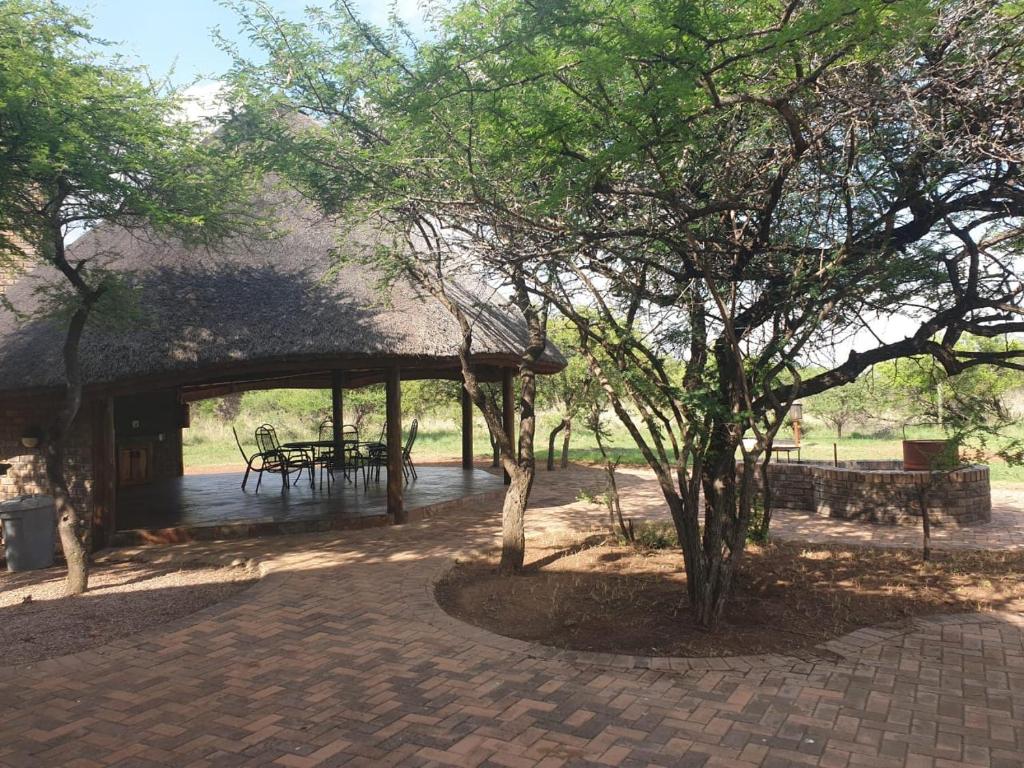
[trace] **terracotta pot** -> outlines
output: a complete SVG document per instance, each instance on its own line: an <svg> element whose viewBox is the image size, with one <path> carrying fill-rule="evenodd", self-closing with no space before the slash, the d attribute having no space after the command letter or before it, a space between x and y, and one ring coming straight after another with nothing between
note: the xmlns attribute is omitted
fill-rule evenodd
<svg viewBox="0 0 1024 768"><path fill-rule="evenodd" d="M947 440L903 440L903 462L905 471L927 471L955 466L959 463L958 447L954 442Z"/></svg>

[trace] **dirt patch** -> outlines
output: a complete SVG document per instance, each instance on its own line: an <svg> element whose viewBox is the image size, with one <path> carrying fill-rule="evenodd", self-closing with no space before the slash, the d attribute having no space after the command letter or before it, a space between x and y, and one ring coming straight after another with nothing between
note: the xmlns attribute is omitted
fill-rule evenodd
<svg viewBox="0 0 1024 768"><path fill-rule="evenodd" d="M187 615L232 596L253 582L259 574L246 561L232 567L156 564L132 560L97 564L91 569L89 592L78 597L64 597L64 568L0 574L0 666L31 662L84 650Z"/></svg>
<svg viewBox="0 0 1024 768"><path fill-rule="evenodd" d="M437 586L437 600L447 612L467 622L507 636L562 648L636 655L698 657L762 654L813 656L816 645L861 627L907 625L911 618L933 614L997 609L1024 610L1024 553L940 552L930 564L922 564L918 551L783 543L749 547L736 580L736 589L721 626L712 633L698 629L690 622L681 554L674 550L639 550L613 542L592 539L582 545L575 540L532 550L533 560L521 575L509 577L496 574L497 555L458 564Z"/></svg>

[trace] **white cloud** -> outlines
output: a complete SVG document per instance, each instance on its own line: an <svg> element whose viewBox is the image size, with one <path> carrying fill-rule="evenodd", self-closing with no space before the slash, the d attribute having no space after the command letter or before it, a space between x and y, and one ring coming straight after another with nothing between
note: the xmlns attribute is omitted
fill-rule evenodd
<svg viewBox="0 0 1024 768"><path fill-rule="evenodd" d="M226 100L226 84L220 80L210 80L196 83L184 90L182 94L182 103L181 116L183 120L193 122L216 117L225 113L228 106Z"/></svg>

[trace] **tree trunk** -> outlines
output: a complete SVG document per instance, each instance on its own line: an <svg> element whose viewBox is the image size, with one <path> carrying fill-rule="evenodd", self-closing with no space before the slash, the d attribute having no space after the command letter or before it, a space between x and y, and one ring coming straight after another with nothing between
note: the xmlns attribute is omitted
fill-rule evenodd
<svg viewBox="0 0 1024 768"><path fill-rule="evenodd" d="M489 438L492 450L492 459L491 468L498 468L501 466L500 461L500 445L493 433L489 431Z"/></svg>
<svg viewBox="0 0 1024 768"><path fill-rule="evenodd" d="M87 528L72 500L65 472L66 447L81 405L82 387L79 354L80 341L93 301L88 301L72 315L65 339L63 351L66 384L64 405L58 413L46 439L45 451L46 455L45 467L48 483L56 504L57 526L67 567L66 593L70 595L85 593L88 583L88 565Z"/></svg>
<svg viewBox="0 0 1024 768"><path fill-rule="evenodd" d="M769 533L773 510L773 496L769 471L769 464L772 451L769 443L763 461L759 463L759 470L761 482L761 494L763 509L760 527L758 531L759 540L766 540Z"/></svg>
<svg viewBox="0 0 1024 768"><path fill-rule="evenodd" d="M918 497L922 518L922 532L923 536L922 545L922 558L924 562L930 562L930 532L931 526L928 506L929 488L931 480L929 479L922 482L919 488Z"/></svg>
<svg viewBox="0 0 1024 768"><path fill-rule="evenodd" d="M471 357L473 332L472 325L461 308L434 282L428 278L422 283L451 313L459 324L462 332L462 342L458 348L464 386L472 401L482 412L487 423L496 455L509 477L502 513L502 552L499 570L503 573L513 573L521 570L525 560L525 512L536 471L534 439L536 430L536 364L546 348L547 310L538 311L531 303L525 280L520 273L513 277L514 290L513 301L522 313L529 331L529 340L521 355L519 367L520 387L518 444L513 430L507 429L503 415L486 394L473 368Z"/></svg>
<svg viewBox="0 0 1024 768"><path fill-rule="evenodd" d="M841 422L837 422L836 427L837 439L841 440L843 437L843 425Z"/></svg>
<svg viewBox="0 0 1024 768"><path fill-rule="evenodd" d="M608 480L606 499L610 517L610 527L613 535L617 524L622 537L631 543L635 542L634 528L631 520L625 521L622 513L620 497L615 474L619 460L613 462L609 455L602 439L602 431L600 427L599 414L595 413L595 423L597 427L594 431L595 436L603 461Z"/></svg>
<svg viewBox="0 0 1024 768"><path fill-rule="evenodd" d="M572 429L572 420L567 418L565 432L563 438L562 451L561 455L560 468L564 470L568 468L569 464L569 452Z"/></svg>
<svg viewBox="0 0 1024 768"><path fill-rule="evenodd" d="M532 473L517 467L510 471L511 482L506 491L502 511L502 551L498 572L509 575L516 573L522 569L525 559L525 514L533 479Z"/></svg>
<svg viewBox="0 0 1024 768"><path fill-rule="evenodd" d="M57 526L62 549L67 566L66 594L71 595L83 594L87 589L88 583L89 562L86 527L71 499L63 469L65 460L64 439L60 438L48 443L46 449L46 474L50 489L55 501Z"/></svg>
<svg viewBox="0 0 1024 768"><path fill-rule="evenodd" d="M568 427L569 423L567 419L562 419L558 425L551 431L549 435L547 459L546 465L547 471L554 471L554 456L556 439L559 433Z"/></svg>

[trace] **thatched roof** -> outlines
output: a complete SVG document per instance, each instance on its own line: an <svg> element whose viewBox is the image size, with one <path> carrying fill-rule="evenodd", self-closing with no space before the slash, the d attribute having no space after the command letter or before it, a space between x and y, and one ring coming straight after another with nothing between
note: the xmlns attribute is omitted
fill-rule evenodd
<svg viewBox="0 0 1024 768"><path fill-rule="evenodd" d="M73 244L74 258L90 258L123 276L137 298L139 318L119 323L92 323L81 344L85 387L124 390L157 386L187 386L325 371L340 367L367 371L364 381L373 380L372 368L398 362L404 375L454 374L460 333L456 322L439 302L401 280L382 293L378 274L362 264L350 263L331 273L333 250L353 253L373 247L383 236L366 226L339 242L339 225L323 218L294 192L276 188L271 194L280 236L260 242L233 242L212 251L153 236L135 235L113 226L100 226ZM18 320L13 313L0 307L0 396L60 387L63 368L60 355L65 323L51 319ZM493 291L462 287L460 300L476 318L473 353L484 369L517 365L526 337L525 325ZM38 267L6 290L7 300L22 313L37 311L42 285L60 285L60 276ZM558 371L565 363L558 350L550 346L541 362L544 372Z"/></svg>

